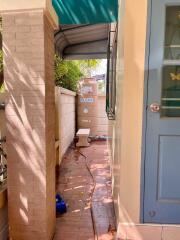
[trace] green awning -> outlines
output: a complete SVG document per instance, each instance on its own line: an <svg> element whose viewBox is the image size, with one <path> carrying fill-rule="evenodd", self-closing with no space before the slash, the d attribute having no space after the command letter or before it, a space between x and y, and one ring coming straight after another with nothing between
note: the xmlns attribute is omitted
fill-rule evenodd
<svg viewBox="0 0 180 240"><path fill-rule="evenodd" d="M88 24L107 23L116 22L118 17L118 0L52 0L53 5L59 18L59 23L62 24Z"/></svg>

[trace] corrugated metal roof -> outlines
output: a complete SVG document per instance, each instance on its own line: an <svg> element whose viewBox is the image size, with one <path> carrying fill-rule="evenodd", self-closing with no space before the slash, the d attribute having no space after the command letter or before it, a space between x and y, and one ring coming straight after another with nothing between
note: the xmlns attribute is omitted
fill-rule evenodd
<svg viewBox="0 0 180 240"><path fill-rule="evenodd" d="M55 34L55 42L56 52L60 55L66 58L90 58L92 55L92 58L106 58L108 39L109 32L110 26L109 24L98 24L92 25L89 24L85 25L61 25L59 30Z"/></svg>

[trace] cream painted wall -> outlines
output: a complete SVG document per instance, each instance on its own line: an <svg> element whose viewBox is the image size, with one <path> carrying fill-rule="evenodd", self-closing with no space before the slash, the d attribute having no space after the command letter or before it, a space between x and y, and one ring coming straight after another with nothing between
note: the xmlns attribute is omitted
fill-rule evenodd
<svg viewBox="0 0 180 240"><path fill-rule="evenodd" d="M118 223L140 223L140 198L141 164L141 153L143 106L144 78L145 55L146 35L147 13L147 0L131 1L133 0L120 0L119 19L118 48L117 75L117 93L116 120L109 128L109 133L112 138L110 142L112 157L112 166L115 205L115 209Z"/></svg>
<svg viewBox="0 0 180 240"><path fill-rule="evenodd" d="M106 112L106 96L104 95L98 95L98 105L97 122L98 123L97 130L97 135L100 136L107 136L108 134L108 120Z"/></svg>
<svg viewBox="0 0 180 240"><path fill-rule="evenodd" d="M62 157L72 142L75 136L75 115L76 97L76 93L62 88L56 87L56 136L56 140L59 140L59 163L57 160L57 164L60 164Z"/></svg>

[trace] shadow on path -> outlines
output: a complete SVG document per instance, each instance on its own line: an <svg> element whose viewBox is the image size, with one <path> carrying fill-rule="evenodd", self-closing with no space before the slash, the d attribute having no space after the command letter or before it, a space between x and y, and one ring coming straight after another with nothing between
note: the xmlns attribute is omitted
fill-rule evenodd
<svg viewBox="0 0 180 240"><path fill-rule="evenodd" d="M68 152L65 155L62 162L57 179L57 192L60 193L68 205L68 212L61 216L57 216L56 231L54 240L92 240L96 239L101 240L110 240L114 239L115 227L115 219L111 189L111 181L109 159L109 154L107 148L107 143L104 141L96 141L91 143L91 147L76 149L70 148ZM93 177L92 179L86 165L86 160ZM79 150L88 158L85 159L79 152ZM92 219L91 207L90 207L92 203L93 217ZM94 232L98 235L94 239ZM94 190L93 196L92 196L93 188ZM94 220L94 227L92 220Z"/></svg>

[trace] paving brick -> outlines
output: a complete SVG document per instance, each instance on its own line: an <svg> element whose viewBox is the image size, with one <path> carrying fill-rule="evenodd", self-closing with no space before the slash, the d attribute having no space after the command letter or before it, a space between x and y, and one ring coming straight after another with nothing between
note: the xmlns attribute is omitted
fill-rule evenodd
<svg viewBox="0 0 180 240"><path fill-rule="evenodd" d="M67 213L57 218L56 231L54 240L94 240L94 233L91 213L89 205L93 183L92 179L86 167L85 160L76 150L70 149L64 157L61 164L59 174L57 180L57 190L63 197L69 205ZM103 154L106 149L106 142L92 142L89 148L80 149L86 157L89 165L95 178L102 173L104 177L101 179L101 183L97 182L97 186L94 193L95 198L93 198L93 216L99 240L112 240L114 237L114 232L107 232L111 229L115 230L115 223L114 210L112 202L112 196L107 194L107 181L109 184L108 188L111 188L111 180L109 183L109 176L110 172L109 163ZM92 152L94 156L97 152L98 157L94 160ZM98 166L98 160L102 161ZM102 199L106 199L106 201L102 203Z"/></svg>

